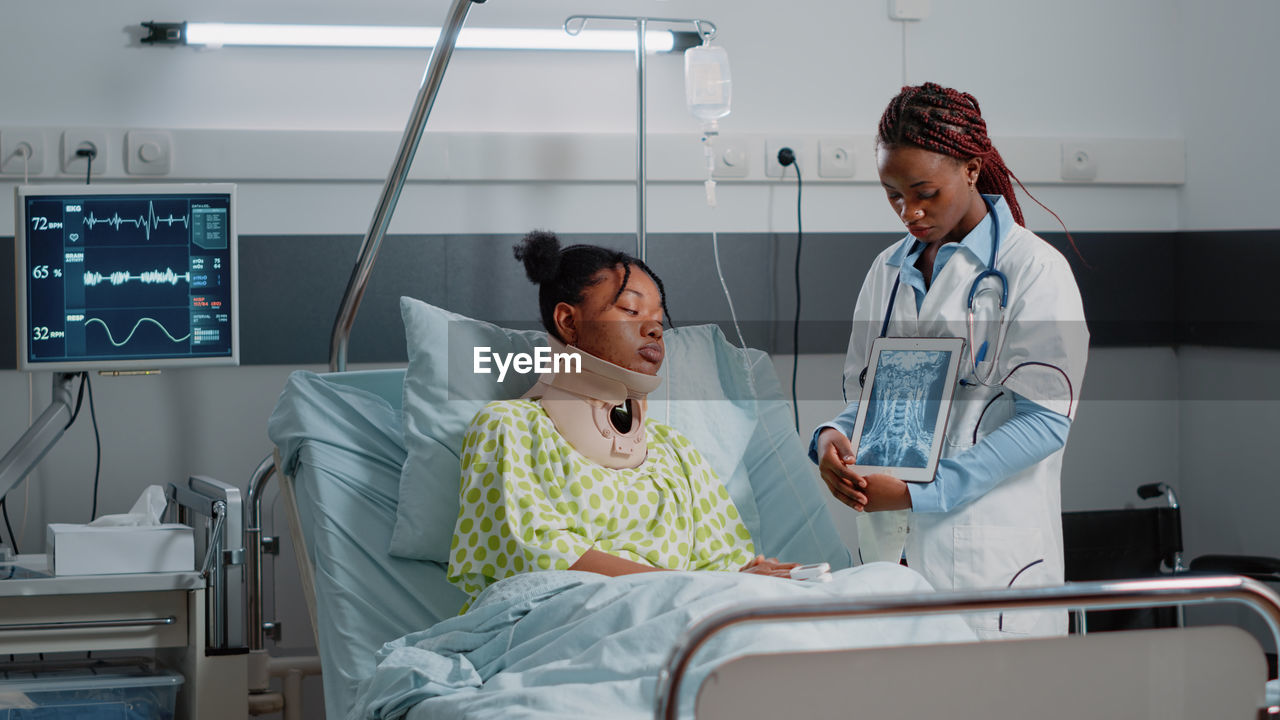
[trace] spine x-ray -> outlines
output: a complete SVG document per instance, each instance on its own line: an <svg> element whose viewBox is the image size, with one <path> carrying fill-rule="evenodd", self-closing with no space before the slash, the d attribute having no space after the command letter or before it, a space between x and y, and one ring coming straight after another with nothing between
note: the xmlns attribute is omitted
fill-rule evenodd
<svg viewBox="0 0 1280 720"><path fill-rule="evenodd" d="M878 367L874 377L867 414L859 444L856 464L864 466L924 468L928 465L946 381L950 354L942 351L901 351L885 350L880 353Z"/></svg>

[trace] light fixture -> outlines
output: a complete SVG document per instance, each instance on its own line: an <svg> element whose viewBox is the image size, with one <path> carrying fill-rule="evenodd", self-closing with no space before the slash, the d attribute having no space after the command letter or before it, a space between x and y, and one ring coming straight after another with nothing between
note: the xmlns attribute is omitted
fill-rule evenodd
<svg viewBox="0 0 1280 720"><path fill-rule="evenodd" d="M439 38L440 28L429 27L346 25L301 25L201 22L152 22L141 23L150 33L141 40L146 44L203 46L212 48L226 46L408 48L432 48ZM502 28L465 28L459 35L456 47L462 49L551 50L636 52L636 32L624 30L587 30L573 36L560 29ZM700 43L698 33L664 30L645 32L646 51L650 53L683 51Z"/></svg>

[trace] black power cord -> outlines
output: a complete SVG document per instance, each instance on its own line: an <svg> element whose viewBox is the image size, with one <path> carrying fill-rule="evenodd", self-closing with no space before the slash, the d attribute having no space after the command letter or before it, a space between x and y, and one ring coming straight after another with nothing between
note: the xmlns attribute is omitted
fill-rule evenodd
<svg viewBox="0 0 1280 720"><path fill-rule="evenodd" d="M101 461L101 444L98 425L96 418L92 385L90 381L88 373L84 373L84 381L88 388L89 406L95 442L95 467L93 491L90 521L96 519L98 502Z"/></svg>
<svg viewBox="0 0 1280 720"><path fill-rule="evenodd" d="M798 434L799 432L797 384L799 345L799 326L801 315L801 300L800 263L803 239L802 218L802 176L793 150L788 147L784 147L779 150L777 157L779 164L784 167L793 166L796 172L797 186L797 243L794 267L794 276L796 300L795 307L795 319L793 325L793 350L792 391L794 423Z"/></svg>
<svg viewBox="0 0 1280 720"><path fill-rule="evenodd" d="M96 416L91 380L88 372L79 372L80 383L74 408L70 417L63 430L69 429L74 423L78 417L87 391L93 431L95 442L95 467L93 492L90 521L96 518L96 512L98 501L101 461L101 445L99 429Z"/></svg>
<svg viewBox="0 0 1280 720"><path fill-rule="evenodd" d="M17 544L16 536L11 526L7 509L6 499L0 497L0 512L3 516L4 525L10 538L10 543L15 555L21 554Z"/></svg>
<svg viewBox="0 0 1280 720"><path fill-rule="evenodd" d="M92 161L96 158L97 152L96 148L86 142L87 147L81 147L77 149L75 153L77 157L83 157L87 159L86 180L86 185L91 184Z"/></svg>

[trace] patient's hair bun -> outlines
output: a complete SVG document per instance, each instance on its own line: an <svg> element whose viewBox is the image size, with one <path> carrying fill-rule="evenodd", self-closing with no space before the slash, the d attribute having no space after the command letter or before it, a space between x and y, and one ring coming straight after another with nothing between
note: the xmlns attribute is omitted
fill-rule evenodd
<svg viewBox="0 0 1280 720"><path fill-rule="evenodd" d="M513 247L515 259L523 262L528 277L533 283L542 284L554 281L560 268L561 252L560 243L554 232L539 230L535 230L527 234L520 243Z"/></svg>

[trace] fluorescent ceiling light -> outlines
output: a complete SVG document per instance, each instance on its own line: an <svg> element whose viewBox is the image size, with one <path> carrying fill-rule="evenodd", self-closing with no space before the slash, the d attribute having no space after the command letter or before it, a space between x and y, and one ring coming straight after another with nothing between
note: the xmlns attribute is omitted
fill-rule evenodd
<svg viewBox="0 0 1280 720"><path fill-rule="evenodd" d="M439 27L423 27L334 25L300 25L186 22L184 26L184 44L217 47L228 45L330 47L422 48L435 46L440 33ZM465 28L460 32L456 47L462 49L619 51L635 52L636 32L624 30L586 30L573 37L561 29ZM671 52L675 47L675 32L661 30L645 32L646 52Z"/></svg>

